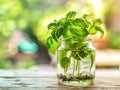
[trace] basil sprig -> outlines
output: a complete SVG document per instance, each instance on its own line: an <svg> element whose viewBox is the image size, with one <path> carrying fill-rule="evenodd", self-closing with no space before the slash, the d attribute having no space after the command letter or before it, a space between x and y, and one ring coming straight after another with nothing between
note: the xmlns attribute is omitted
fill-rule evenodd
<svg viewBox="0 0 120 90"><path fill-rule="evenodd" d="M76 14L76 12L75 11L71 11L67 13L65 17L60 19L61 20L55 20L51 23L48 25L48 29L51 33L51 34L48 38L46 43L48 48L50 52L54 53L57 49L60 44L61 41L59 40L63 39L65 40L67 45L71 51L71 57L77 60L80 60L88 55L91 55L91 65L90 67L91 69L94 62L94 53L87 49L87 44L85 43L83 43L89 35L94 35L98 33L100 33L100 38L102 38L104 34L104 32L101 27L102 21L101 19L92 19L88 16L90 15L83 15L83 17L77 18L75 18ZM64 57L60 56L62 57L60 61L60 65L65 69L67 69L70 65L70 58L68 57ZM79 51L74 51L76 50L81 50ZM78 41L79 42L74 42L74 41Z"/></svg>

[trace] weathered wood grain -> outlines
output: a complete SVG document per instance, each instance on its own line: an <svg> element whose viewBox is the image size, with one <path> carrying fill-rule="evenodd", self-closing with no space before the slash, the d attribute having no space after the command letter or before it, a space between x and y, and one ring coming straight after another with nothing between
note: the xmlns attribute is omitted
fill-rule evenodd
<svg viewBox="0 0 120 90"><path fill-rule="evenodd" d="M0 90L120 90L120 71L114 71L116 70L111 71L107 70L101 71L103 70L98 70L96 73L96 77L94 82L95 83L87 87L75 87L71 86L59 85L57 82L56 72L55 69L48 67L50 68L45 68L47 69L40 67L42 68L31 70L6 70L8 71L4 70L0 70ZM102 75L103 74L105 75Z"/></svg>

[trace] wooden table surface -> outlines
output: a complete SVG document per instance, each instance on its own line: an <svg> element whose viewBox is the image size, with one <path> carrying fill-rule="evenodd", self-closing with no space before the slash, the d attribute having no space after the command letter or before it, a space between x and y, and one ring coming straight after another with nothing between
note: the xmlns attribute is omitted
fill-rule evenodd
<svg viewBox="0 0 120 90"><path fill-rule="evenodd" d="M0 70L0 90L120 90L120 71L118 70L96 70L96 77L94 82L95 83L87 87L78 87L68 86L60 85L57 83L56 70L56 69L50 66L44 65L39 65L41 66L30 68L32 69L24 70Z"/></svg>

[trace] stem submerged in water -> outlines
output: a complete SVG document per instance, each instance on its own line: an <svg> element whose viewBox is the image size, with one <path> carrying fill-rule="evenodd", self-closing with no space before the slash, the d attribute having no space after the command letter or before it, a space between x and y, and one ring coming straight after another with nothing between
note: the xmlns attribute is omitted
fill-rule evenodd
<svg viewBox="0 0 120 90"><path fill-rule="evenodd" d="M64 69L65 77L67 74L67 68Z"/></svg>
<svg viewBox="0 0 120 90"><path fill-rule="evenodd" d="M78 77L80 73L80 61L78 61Z"/></svg>
<svg viewBox="0 0 120 90"><path fill-rule="evenodd" d="M73 66L73 74L74 76L75 68L75 61L74 59Z"/></svg>
<svg viewBox="0 0 120 90"><path fill-rule="evenodd" d="M79 77L80 71L80 61L77 60L76 62L74 59L73 66L73 76L75 74L75 70L78 74Z"/></svg>

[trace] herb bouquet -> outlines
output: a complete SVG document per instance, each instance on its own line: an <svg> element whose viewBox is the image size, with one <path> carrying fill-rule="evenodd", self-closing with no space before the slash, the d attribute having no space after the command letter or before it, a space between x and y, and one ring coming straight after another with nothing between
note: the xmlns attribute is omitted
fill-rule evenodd
<svg viewBox="0 0 120 90"><path fill-rule="evenodd" d="M76 86L86 86L92 83L94 83L93 82L95 75L95 49L92 45L92 40L91 36L99 33L100 34L100 38L102 38L104 33L100 26L102 23L101 19L92 19L87 15L83 15L83 17L79 18L75 18L76 14L76 12L74 11L69 11L71 12L67 13L66 17L62 18L59 20L58 21L56 20L48 25L48 29L50 30L51 34L48 38L47 41L47 46L50 52L54 52L57 51L57 76L59 80L59 83L62 84Z"/></svg>

